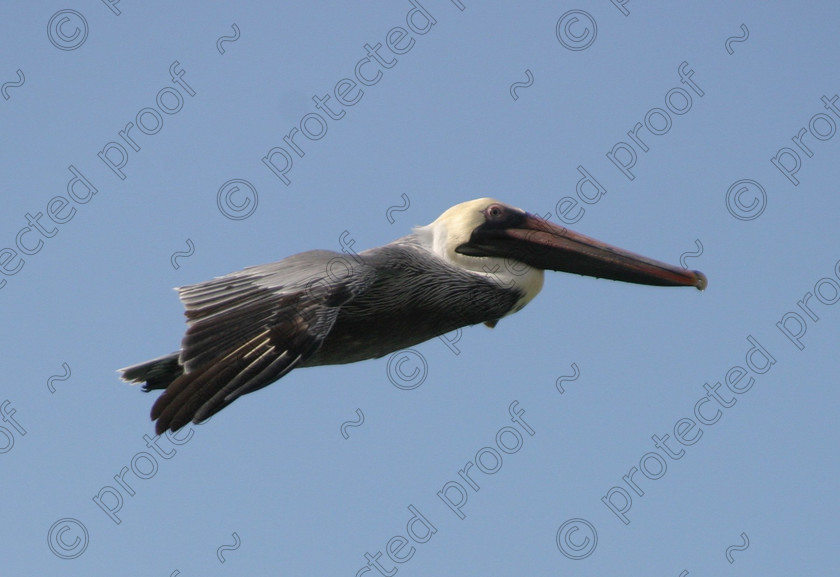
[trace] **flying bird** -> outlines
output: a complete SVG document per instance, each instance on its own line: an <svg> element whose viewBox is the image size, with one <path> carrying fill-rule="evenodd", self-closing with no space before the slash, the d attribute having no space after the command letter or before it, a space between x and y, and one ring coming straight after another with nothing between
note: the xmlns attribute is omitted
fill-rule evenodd
<svg viewBox="0 0 840 577"><path fill-rule="evenodd" d="M646 285L707 287L707 279L701 272L686 270L616 248L490 198L481 198L453 206L429 225L414 228L413 232L388 244L352 255L320 250L304 252L270 264L255 266L201 283L178 288L188 325L180 351L120 370L124 381L144 384L144 391L164 389L150 411L158 434L207 419L243 395L265 387L296 368L355 362L380 357L468 325L483 323L493 328L500 319L521 309L541 291L546 269Z"/></svg>

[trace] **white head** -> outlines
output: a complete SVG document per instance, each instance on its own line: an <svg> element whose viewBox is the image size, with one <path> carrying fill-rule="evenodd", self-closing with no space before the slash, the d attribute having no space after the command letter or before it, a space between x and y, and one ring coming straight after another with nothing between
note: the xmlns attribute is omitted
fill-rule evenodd
<svg viewBox="0 0 840 577"><path fill-rule="evenodd" d="M489 207L498 206L527 215L525 211L505 204L491 198L480 198L455 205L447 210L433 222L425 226L414 227L414 231L421 242L430 252L450 264L492 280L503 287L520 289L523 295L509 314L519 311L540 292L544 281L544 271L533 267L509 257L497 256L472 256L456 251L458 247L468 244L475 229L485 224L487 220L485 214Z"/></svg>

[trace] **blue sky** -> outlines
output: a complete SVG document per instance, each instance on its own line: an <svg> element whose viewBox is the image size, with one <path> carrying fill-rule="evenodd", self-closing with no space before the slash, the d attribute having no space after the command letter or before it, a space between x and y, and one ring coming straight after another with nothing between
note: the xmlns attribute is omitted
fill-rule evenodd
<svg viewBox="0 0 840 577"><path fill-rule="evenodd" d="M0 60L0 162L5 183L0 221L0 309L6 334L0 395L0 478L3 488L0 534L4 573L45 575L262 575L270 573L332 575L647 575L827 573L833 566L838 516L836 446L840 252L836 234L839 106L837 4L579 2L512 5L434 0L306 5L136 2L22 3L3 9ZM300 370L174 436L155 437L148 413L155 397L119 381L115 369L176 350L185 326L174 288L314 248L356 251L390 242L457 203L490 195L620 247L705 272L709 290L655 288L547 272L543 294L492 330L473 326L378 361Z"/></svg>

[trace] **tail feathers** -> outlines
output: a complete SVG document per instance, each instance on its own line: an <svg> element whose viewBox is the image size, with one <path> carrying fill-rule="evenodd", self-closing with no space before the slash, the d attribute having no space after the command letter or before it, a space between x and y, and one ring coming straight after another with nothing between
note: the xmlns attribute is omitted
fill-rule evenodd
<svg viewBox="0 0 840 577"><path fill-rule="evenodd" d="M183 367L179 362L179 351L135 365L120 369L122 380L131 383L145 383L143 390L147 392L158 389L165 389L178 377L183 374Z"/></svg>

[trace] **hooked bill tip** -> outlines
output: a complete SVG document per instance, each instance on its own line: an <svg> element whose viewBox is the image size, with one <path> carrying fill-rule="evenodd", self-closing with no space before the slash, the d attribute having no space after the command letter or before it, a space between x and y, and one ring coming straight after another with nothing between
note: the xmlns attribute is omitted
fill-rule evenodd
<svg viewBox="0 0 840 577"><path fill-rule="evenodd" d="M691 271L696 275L697 279L695 283L696 288L701 291L705 290L708 284L707 276L699 271L695 270Z"/></svg>

